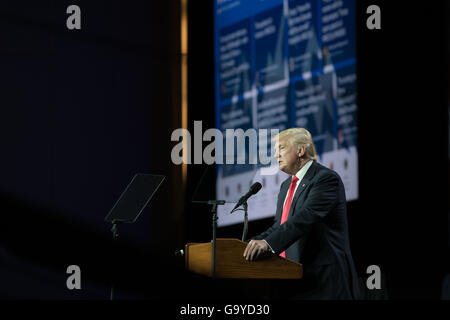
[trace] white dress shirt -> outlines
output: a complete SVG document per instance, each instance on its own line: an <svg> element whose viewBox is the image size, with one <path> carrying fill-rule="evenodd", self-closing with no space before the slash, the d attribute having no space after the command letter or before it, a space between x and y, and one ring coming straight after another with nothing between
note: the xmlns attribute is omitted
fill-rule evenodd
<svg viewBox="0 0 450 320"><path fill-rule="evenodd" d="M296 181L296 186L294 192L294 196L298 186L305 175L312 164L314 162L311 160L309 160L295 175L298 179L297 183ZM288 192L283 203L283 208L288 196L289 192Z"/></svg>

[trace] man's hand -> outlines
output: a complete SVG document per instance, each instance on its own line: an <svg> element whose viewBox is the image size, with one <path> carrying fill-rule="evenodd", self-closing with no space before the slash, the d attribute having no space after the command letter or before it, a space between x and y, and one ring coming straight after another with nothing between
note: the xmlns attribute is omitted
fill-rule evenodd
<svg viewBox="0 0 450 320"><path fill-rule="evenodd" d="M246 260L253 261L255 260L263 254L269 252L269 249L270 250L268 245L265 241L261 240L251 240L248 244L244 251L243 255Z"/></svg>

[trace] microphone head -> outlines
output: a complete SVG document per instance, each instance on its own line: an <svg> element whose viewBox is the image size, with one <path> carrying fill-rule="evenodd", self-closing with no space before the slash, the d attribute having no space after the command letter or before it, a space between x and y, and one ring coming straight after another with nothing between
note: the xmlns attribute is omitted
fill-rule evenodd
<svg viewBox="0 0 450 320"><path fill-rule="evenodd" d="M257 182L253 184L250 188L250 190L252 194L256 194L262 187L261 183Z"/></svg>

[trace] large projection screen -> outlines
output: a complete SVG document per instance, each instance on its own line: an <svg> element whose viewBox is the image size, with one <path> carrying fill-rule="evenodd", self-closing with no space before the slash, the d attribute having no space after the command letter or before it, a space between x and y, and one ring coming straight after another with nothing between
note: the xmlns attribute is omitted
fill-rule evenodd
<svg viewBox="0 0 450 320"><path fill-rule="evenodd" d="M311 132L319 157L318 162L338 172L345 185L347 201L358 199L358 172L355 35L355 1L309 0L271 0L214 0L215 98L216 127L225 134L225 129L275 129L282 130L293 127L304 127ZM256 181L262 182L263 189L248 201L249 220L267 218L275 214L277 196L280 185L288 176L278 170L273 174L265 175L261 170L268 169L259 165L217 164L216 198L233 202L248 191L249 186ZM219 206L219 227L242 222L242 213L228 214L235 204L228 203L224 206Z"/></svg>

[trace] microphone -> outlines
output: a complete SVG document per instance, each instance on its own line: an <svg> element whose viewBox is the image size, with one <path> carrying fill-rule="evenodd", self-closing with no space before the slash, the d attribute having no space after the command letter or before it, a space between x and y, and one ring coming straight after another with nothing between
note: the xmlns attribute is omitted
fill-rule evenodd
<svg viewBox="0 0 450 320"><path fill-rule="evenodd" d="M248 198L257 193L262 187L261 183L257 182L251 186L249 190L245 195L241 197L236 205L230 213L232 213L245 202L246 202Z"/></svg>

